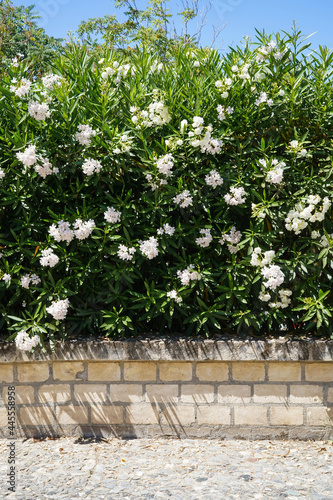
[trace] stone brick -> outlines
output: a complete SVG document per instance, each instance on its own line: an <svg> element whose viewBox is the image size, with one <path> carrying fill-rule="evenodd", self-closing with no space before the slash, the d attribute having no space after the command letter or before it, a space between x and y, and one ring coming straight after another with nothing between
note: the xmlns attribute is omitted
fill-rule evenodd
<svg viewBox="0 0 333 500"><path fill-rule="evenodd" d="M88 381L119 381L121 376L119 363L113 362L96 362L92 363L88 363Z"/></svg>
<svg viewBox="0 0 333 500"><path fill-rule="evenodd" d="M11 364L0 364L0 383L5 382L13 382L14 377L13 376L13 365Z"/></svg>
<svg viewBox="0 0 333 500"><path fill-rule="evenodd" d="M175 381L179 380L184 381L188 381L192 380L192 363L188 362L163 362L159 364L159 374L160 380L167 381Z"/></svg>
<svg viewBox="0 0 333 500"><path fill-rule="evenodd" d="M233 403L246 403L250 402L251 396L251 385L246 385L236 384L234 385L220 385L218 388L218 402L226 404Z"/></svg>
<svg viewBox="0 0 333 500"><path fill-rule="evenodd" d="M280 362L268 363L268 380L276 382L283 381L301 381L301 364L292 362L278 363Z"/></svg>
<svg viewBox="0 0 333 500"><path fill-rule="evenodd" d="M319 403L323 402L323 387L316 385L291 385L290 390L290 403L302 403L306 404Z"/></svg>
<svg viewBox="0 0 333 500"><path fill-rule="evenodd" d="M113 402L128 402L135 403L143 401L143 390L142 385L136 384L110 384L110 400Z"/></svg>
<svg viewBox="0 0 333 500"><path fill-rule="evenodd" d="M193 385L187 385L183 384L185 385L181 385L181 400L183 403L204 404L210 403L214 402L214 385L201 385L197 384Z"/></svg>
<svg viewBox="0 0 333 500"><path fill-rule="evenodd" d="M54 424L54 413L52 409L47 407L35 407L32 406L28 407L24 407L20 409L20 413L19 420L20 425L46 426Z"/></svg>
<svg viewBox="0 0 333 500"><path fill-rule="evenodd" d="M124 362L124 380L129 381L156 381L156 362Z"/></svg>
<svg viewBox="0 0 333 500"><path fill-rule="evenodd" d="M61 425L88 424L88 411L87 407L79 406L68 405L64 406L58 406L56 409L56 418L57 422Z"/></svg>
<svg viewBox="0 0 333 500"><path fill-rule="evenodd" d="M49 363L45 362L35 363L23 363L18 365L17 368L18 380L25 383L46 381L49 377Z"/></svg>
<svg viewBox="0 0 333 500"><path fill-rule="evenodd" d="M230 415L231 411L229 407L223 406L219 406L213 405L215 406L198 406L197 411L197 417L198 425L206 424L217 425L230 425Z"/></svg>
<svg viewBox="0 0 333 500"><path fill-rule="evenodd" d="M38 398L41 403L65 403L71 399L71 395L70 386L67 384L51 384L49 385L44 385L39 388L38 393Z"/></svg>
<svg viewBox="0 0 333 500"><path fill-rule="evenodd" d="M196 374L197 378L201 381L227 381L229 377L229 367L228 363L222 362L214 362L216 363L208 362L204 362L196 364Z"/></svg>
<svg viewBox="0 0 333 500"><path fill-rule="evenodd" d="M305 368L305 378L307 381L328 382L333 382L333 362L324 362L320 363L306 363Z"/></svg>
<svg viewBox="0 0 333 500"><path fill-rule="evenodd" d="M109 406L95 405L91 407L91 423L94 424L106 425L123 424L123 407L119 406Z"/></svg>
<svg viewBox="0 0 333 500"><path fill-rule="evenodd" d="M101 403L106 401L106 384L78 384L74 386L74 396L76 400L80 402Z"/></svg>
<svg viewBox="0 0 333 500"><path fill-rule="evenodd" d="M146 387L146 397L149 402L163 402L167 404L171 403L175 403L178 399L178 385L172 384L148 384Z"/></svg>
<svg viewBox="0 0 333 500"><path fill-rule="evenodd" d="M248 405L244 406L234 406L234 419L235 425L266 426L267 424L267 409L262 406L251 406Z"/></svg>
<svg viewBox="0 0 333 500"><path fill-rule="evenodd" d="M285 426L283 425L294 426L303 425L303 407L291 407L277 406L270 408L270 419L271 425L280 425Z"/></svg>
<svg viewBox="0 0 333 500"><path fill-rule="evenodd" d="M333 426L333 408L317 407L307 408L307 421L308 425L317 426Z"/></svg>
<svg viewBox="0 0 333 500"><path fill-rule="evenodd" d="M265 381L265 362L232 362L232 376L233 380L240 381Z"/></svg>
<svg viewBox="0 0 333 500"><path fill-rule="evenodd" d="M126 423L134 425L137 424L158 424L159 419L158 415L158 411L157 407L152 406L143 404L144 405L131 405L126 408Z"/></svg>
<svg viewBox="0 0 333 500"><path fill-rule="evenodd" d="M15 386L15 403L18 404L31 404L35 402L34 390L32 386ZM9 388L5 387L2 392L3 396L3 400L6 405L7 403L8 389Z"/></svg>
<svg viewBox="0 0 333 500"><path fill-rule="evenodd" d="M195 409L193 406L181 405L171 406L162 411L161 418L161 425L178 426L190 425L195 422Z"/></svg>
<svg viewBox="0 0 333 500"><path fill-rule="evenodd" d="M331 388L329 388L328 391L328 401L329 403L333 403L333 387Z"/></svg>
<svg viewBox="0 0 333 500"><path fill-rule="evenodd" d="M267 385L269 384L257 385L255 383L254 388L253 402L258 403L285 403L287 398L287 385Z"/></svg>
<svg viewBox="0 0 333 500"><path fill-rule="evenodd" d="M54 379L63 380L65 381L78 379L78 374L84 371L84 367L83 362L75 361L67 361L69 362L63 361L65 362L53 362L53 375Z"/></svg>

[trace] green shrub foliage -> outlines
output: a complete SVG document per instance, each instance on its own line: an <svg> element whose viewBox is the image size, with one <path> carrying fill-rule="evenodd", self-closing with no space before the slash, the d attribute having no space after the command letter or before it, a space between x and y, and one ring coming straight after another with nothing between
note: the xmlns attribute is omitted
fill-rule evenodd
<svg viewBox="0 0 333 500"><path fill-rule="evenodd" d="M38 343L82 334L118 337L150 333L213 334L217 332L260 335L308 332L321 335L331 335L333 254L332 199L332 54L324 46L313 52L299 32L274 37L259 33L256 42L248 42L222 56L212 49L180 49L162 60L145 50L105 51L100 61L83 46L73 44L55 61L52 75L29 81L30 70L22 60L10 67L1 85L0 258L0 305L2 333L7 338L16 338L18 347L30 349Z"/></svg>

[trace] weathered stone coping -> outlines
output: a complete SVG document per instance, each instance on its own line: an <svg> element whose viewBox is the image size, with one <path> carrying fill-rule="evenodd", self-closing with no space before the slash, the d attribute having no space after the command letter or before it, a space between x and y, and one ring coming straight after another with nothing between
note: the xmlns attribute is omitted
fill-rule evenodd
<svg viewBox="0 0 333 500"><path fill-rule="evenodd" d="M32 355L17 349L14 343L0 342L0 362L11 362L51 360L99 360L122 361L266 361L333 361L333 340L296 340L280 339L258 340L227 339L219 340L159 339L149 339L141 340L131 339L122 341L102 340L75 340L56 343L54 353L48 347L44 353L40 348Z"/></svg>

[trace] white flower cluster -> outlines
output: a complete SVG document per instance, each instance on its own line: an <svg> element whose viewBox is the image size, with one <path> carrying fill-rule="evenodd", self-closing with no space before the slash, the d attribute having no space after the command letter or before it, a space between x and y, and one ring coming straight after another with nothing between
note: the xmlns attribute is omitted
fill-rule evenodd
<svg viewBox="0 0 333 500"><path fill-rule="evenodd" d="M285 162L280 162L276 159L272 159L268 165L265 159L260 159L259 162L263 167L266 172L266 180L270 182L272 184L279 184L282 182L283 178L283 169L286 165Z"/></svg>
<svg viewBox="0 0 333 500"><path fill-rule="evenodd" d="M10 91L14 93L15 93L15 95L19 97L23 97L29 93L32 83L28 80L26 78L22 78L20 82L18 82L16 78L13 78L11 82L13 85L10 86Z"/></svg>
<svg viewBox="0 0 333 500"><path fill-rule="evenodd" d="M11 275L7 273L3 274L3 275L1 279L7 283L11 281Z"/></svg>
<svg viewBox="0 0 333 500"><path fill-rule="evenodd" d="M130 151L133 143L133 139L128 136L129 135L123 134L118 137L116 137L117 144L113 151L116 154L126 153Z"/></svg>
<svg viewBox="0 0 333 500"><path fill-rule="evenodd" d="M0 168L0 180L4 178L5 177L5 173L3 169Z"/></svg>
<svg viewBox="0 0 333 500"><path fill-rule="evenodd" d="M156 162L156 166L160 174L167 175L165 176L170 177L172 174L172 169L174 165L173 161L175 160L171 154L166 154L166 155L159 158Z"/></svg>
<svg viewBox="0 0 333 500"><path fill-rule="evenodd" d="M28 111L31 117L37 120L38 121L44 121L47 119L46 118L50 117L50 112L48 104L44 102L42 103L41 103L37 101L30 101L28 104Z"/></svg>
<svg viewBox="0 0 333 500"><path fill-rule="evenodd" d="M134 65L133 67L129 64L121 65L116 61L114 61L112 67L108 67L104 68L104 70L101 74L102 79L106 80L109 77L116 75L115 81L116 85L120 83L122 77L125 78L129 72L130 70L133 77L135 73L135 69Z"/></svg>
<svg viewBox="0 0 333 500"><path fill-rule="evenodd" d="M256 106L260 106L260 104L265 103L269 106L271 106L273 105L273 101L272 99L268 99L267 93L265 92L261 92L258 98L258 99L255 100L255 104Z"/></svg>
<svg viewBox="0 0 333 500"><path fill-rule="evenodd" d="M149 105L147 110L139 110L136 106L132 106L130 109L132 116L131 120L135 124L137 129L155 126L163 126L171 121L171 116L169 113L168 108L163 101L154 100L154 102Z"/></svg>
<svg viewBox="0 0 333 500"><path fill-rule="evenodd" d="M45 308L47 312L52 315L55 320L62 320L66 317L69 305L69 301L67 298L63 300L53 301L49 307Z"/></svg>
<svg viewBox="0 0 333 500"><path fill-rule="evenodd" d="M36 147L35 145L31 145L26 148L23 152L20 152L16 153L16 158L24 164L22 165L29 166L33 165L37 162L36 151Z"/></svg>
<svg viewBox="0 0 333 500"><path fill-rule="evenodd" d="M333 237L333 234L329 234L328 237L328 239L326 235L324 235L322 236L319 242L321 246L325 247L326 248L331 246ZM318 236L319 238L319 233ZM311 236L313 237L312 234Z"/></svg>
<svg viewBox="0 0 333 500"><path fill-rule="evenodd" d="M246 202L246 193L243 187L238 188L234 186L231 187L230 188L230 193L227 193L224 197L225 202L229 205L238 205Z"/></svg>
<svg viewBox="0 0 333 500"><path fill-rule="evenodd" d="M178 294L176 290L172 290L168 292L167 293L167 297L171 299L175 300L175 302L180 303L182 300L182 298L178 296Z"/></svg>
<svg viewBox="0 0 333 500"><path fill-rule="evenodd" d="M259 62L260 62L264 61L266 56L267 56L273 52L276 46L276 42L274 41L270 41L266 46L262 46L258 48L258 53L256 57L256 61Z"/></svg>
<svg viewBox="0 0 333 500"><path fill-rule="evenodd" d="M188 190L184 190L184 191L173 198L173 201L177 204L181 206L179 207L185 208L192 204L193 199Z"/></svg>
<svg viewBox="0 0 333 500"><path fill-rule="evenodd" d="M59 76L51 73L43 77L42 78L42 83L45 88L49 90L51 90L55 87L53 86L59 85L62 79L63 78Z"/></svg>
<svg viewBox="0 0 333 500"><path fill-rule="evenodd" d="M270 265L262 268L261 273L263 276L267 281L263 283L264 287L269 289L274 290L284 282L284 275L281 269L278 265Z"/></svg>
<svg viewBox="0 0 333 500"><path fill-rule="evenodd" d="M81 219L77 219L74 223L73 225L74 229L74 234L77 239L82 240L88 238L96 226L95 222L91 219L85 222L84 223Z"/></svg>
<svg viewBox="0 0 333 500"><path fill-rule="evenodd" d="M146 256L150 260L157 256L159 252L158 251L158 242L156 238L151 236L148 240L144 241L139 240L140 247L139 247L142 254Z"/></svg>
<svg viewBox="0 0 333 500"><path fill-rule="evenodd" d="M199 233L204 235L204 236L196 238L196 244L203 248L208 247L212 241L213 239L212 235L211 234L211 230L209 229L201 229Z"/></svg>
<svg viewBox="0 0 333 500"><path fill-rule="evenodd" d="M24 288L29 289L30 285L30 283L35 286L41 282L41 279L35 274L25 274L21 279L21 286Z"/></svg>
<svg viewBox="0 0 333 500"><path fill-rule="evenodd" d="M153 176L150 174L148 172L145 176L147 180L147 182L151 185L151 189L154 191L163 185L167 185L168 183L166 179L155 179L155 182L152 182Z"/></svg>
<svg viewBox="0 0 333 500"><path fill-rule="evenodd" d="M232 84L232 79L230 78L225 78L222 80L217 80L215 83L215 87L220 91L222 99L223 98L227 98L229 94L228 91Z"/></svg>
<svg viewBox="0 0 333 500"><path fill-rule="evenodd" d="M194 281L199 280L201 279L201 275L196 271L195 272L194 267L195 266L191 265L186 268L186 269L182 271L178 270L177 272L177 276L178 276L180 280L182 285L185 286L190 284L190 281Z"/></svg>
<svg viewBox="0 0 333 500"><path fill-rule="evenodd" d="M35 347L40 344L40 337L37 335L32 336L34 337L30 337L25 330L20 330L17 334L15 341L16 347L21 350L26 351L30 351Z"/></svg>
<svg viewBox="0 0 333 500"><path fill-rule="evenodd" d="M213 130L212 125L204 126L204 119L198 116L194 116L192 126L192 130L188 131L188 136L190 139L190 144L194 147L200 147L202 153L210 153L214 155L220 153L223 142L217 139L213 139L211 134Z"/></svg>
<svg viewBox="0 0 333 500"><path fill-rule="evenodd" d="M208 175L205 176L205 180L206 184L215 188L218 186L223 184L223 180L220 175L216 170L211 170Z"/></svg>
<svg viewBox="0 0 333 500"><path fill-rule="evenodd" d="M158 63L158 61L153 61L153 62L150 69L150 74L155 73L159 74L162 71L163 67L163 63Z"/></svg>
<svg viewBox="0 0 333 500"><path fill-rule="evenodd" d="M225 233L219 241L219 242L222 246L225 242L228 242L227 247L230 253L232 253L232 254L237 252L239 248L238 244L241 240L242 234L240 231L237 231L235 226L234 225L231 229L229 234Z"/></svg>
<svg viewBox="0 0 333 500"><path fill-rule="evenodd" d="M290 305L291 301L292 300L288 297L291 297L292 293L292 291L288 289L283 289L278 292L280 299L280 301L275 302L271 302L267 305L272 308L279 308L283 309L288 307Z"/></svg>
<svg viewBox="0 0 333 500"><path fill-rule="evenodd" d="M165 223L161 229L160 227L157 231L158 236L159 235L166 234L170 236L174 236L173 235L175 231L175 228L169 224L167 223Z"/></svg>
<svg viewBox="0 0 333 500"><path fill-rule="evenodd" d="M57 224L52 224L49 229L49 234L58 242L62 241L66 241L67 243L71 242L74 238L74 231L70 228L70 224L68 222L61 220Z"/></svg>
<svg viewBox="0 0 333 500"><path fill-rule="evenodd" d="M218 105L217 108L218 115L218 119L221 121L225 120L227 114L228 115L232 115L234 111L234 108L229 106L230 107L224 108L226 107L222 105Z"/></svg>
<svg viewBox="0 0 333 500"><path fill-rule="evenodd" d="M303 145L296 140L291 140L293 141L290 141L288 149L292 152L292 153L297 154L302 157L306 156L307 154L307 150L301 146Z"/></svg>
<svg viewBox="0 0 333 500"><path fill-rule="evenodd" d="M92 158L87 158L82 165L82 167L83 173L89 176L95 173L99 173L100 172L102 168L102 164L97 160L91 159Z"/></svg>
<svg viewBox="0 0 333 500"><path fill-rule="evenodd" d="M312 223L318 221L323 221L326 213L329 209L331 205L331 203L328 197L323 198L321 206L317 205L321 202L321 197L318 195L309 195L305 201L307 204L305 207L303 203L298 204L295 208L295 210L290 210L285 220L285 226L288 230L293 231L297 236L304 229L308 226L308 221Z"/></svg>
<svg viewBox="0 0 333 500"><path fill-rule="evenodd" d="M77 127L79 131L75 134L75 138L81 145L86 146L90 146L91 142L91 137L97 136L97 132L95 130L94 131L90 125L85 125L81 124Z"/></svg>
<svg viewBox="0 0 333 500"><path fill-rule="evenodd" d="M254 249L251 257L251 262L250 260L251 265L259 267L264 267L268 265L272 262L275 257L275 251L271 250L263 253L260 247L258 247Z"/></svg>
<svg viewBox="0 0 333 500"><path fill-rule="evenodd" d="M123 260L128 260L128 261L133 259L134 254L136 250L134 247L127 247L124 245L120 244L117 253L118 257Z"/></svg>
<svg viewBox="0 0 333 500"><path fill-rule="evenodd" d="M57 263L58 265L59 260L58 256L55 254L51 248L46 249L42 250L42 256L40 259L40 264L45 267L54 267Z"/></svg>
<svg viewBox="0 0 333 500"><path fill-rule="evenodd" d="M52 165L47 158L41 157L40 156L39 160L42 164L43 165L37 164L34 167L35 171L44 179L49 175L59 173L59 169L57 167L53 167Z"/></svg>
<svg viewBox="0 0 333 500"><path fill-rule="evenodd" d="M112 207L108 207L108 208L104 213L104 218L105 218L107 222L114 224L115 223L120 222L121 218L121 212L116 210Z"/></svg>

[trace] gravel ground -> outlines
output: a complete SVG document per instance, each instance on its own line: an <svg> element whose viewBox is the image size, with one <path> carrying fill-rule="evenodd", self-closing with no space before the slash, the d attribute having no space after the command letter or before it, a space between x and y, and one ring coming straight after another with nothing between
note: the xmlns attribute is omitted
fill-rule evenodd
<svg viewBox="0 0 333 500"><path fill-rule="evenodd" d="M73 438L15 440L16 465L16 493L9 492L7 483L9 468L7 461L9 456L8 440L0 440L1 472L2 479L0 498L13 498L20 500L53 499L57 500L78 498L111 500L124 499L154 499L193 500L264 499L268 498L277 499L333 499L333 442L275 441L164 440L157 439L119 440L97 440Z"/></svg>

